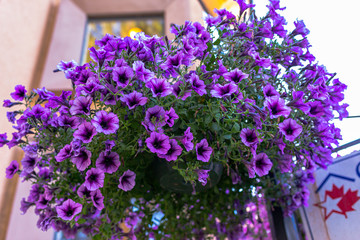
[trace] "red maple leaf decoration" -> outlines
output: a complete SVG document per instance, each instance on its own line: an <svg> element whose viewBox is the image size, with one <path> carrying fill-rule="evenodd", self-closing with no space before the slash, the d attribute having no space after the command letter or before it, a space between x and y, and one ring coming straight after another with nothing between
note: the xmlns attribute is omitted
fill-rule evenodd
<svg viewBox="0 0 360 240"><path fill-rule="evenodd" d="M346 212L355 211L355 209L353 209L353 206L360 198L358 195L357 197L358 190L354 191L351 191L351 189L349 189L338 203L337 205L345 216L347 218Z"/></svg>
<svg viewBox="0 0 360 240"><path fill-rule="evenodd" d="M358 190L354 191L348 190L344 195L344 186L341 186L340 188L333 184L332 186L332 190L330 191L326 190L325 193L324 201L315 204L313 205L323 209L324 209L325 217L325 221L330 217L332 213L337 213L341 215L344 215L346 219L347 217L347 212L354 211L353 205L357 202L360 198L357 194ZM337 204L335 204L339 207L340 211L333 209L328 213L328 209L322 205L327 202L329 196L332 199L336 199L341 198Z"/></svg>

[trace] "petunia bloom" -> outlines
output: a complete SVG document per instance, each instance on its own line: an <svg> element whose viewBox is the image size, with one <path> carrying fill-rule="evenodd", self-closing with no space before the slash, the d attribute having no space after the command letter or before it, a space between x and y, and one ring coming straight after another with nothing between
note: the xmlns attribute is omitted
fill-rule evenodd
<svg viewBox="0 0 360 240"><path fill-rule="evenodd" d="M278 93L275 88L270 84L267 84L263 89L263 93L266 99L267 98L276 97L280 97L279 91Z"/></svg>
<svg viewBox="0 0 360 240"><path fill-rule="evenodd" d="M91 152L84 147L81 147L79 150L78 154L71 157L71 160L76 166L79 171L84 171L89 165L90 167L91 161Z"/></svg>
<svg viewBox="0 0 360 240"><path fill-rule="evenodd" d="M136 92L138 91L133 91L132 93L128 94L126 94L120 98L121 101L126 103L129 108L129 109L133 109L138 106L142 106L146 104L147 100L147 98L145 97L143 97L142 93Z"/></svg>
<svg viewBox="0 0 360 240"><path fill-rule="evenodd" d="M285 103L284 99L277 97L271 97L266 99L264 104L269 110L270 114L270 118L273 119L282 116L287 117L290 115L291 109L285 105Z"/></svg>
<svg viewBox="0 0 360 240"><path fill-rule="evenodd" d="M213 149L207 145L209 144L208 143L206 139L203 139L200 141L201 142L196 144L196 149L197 159L203 162L208 162L212 153Z"/></svg>
<svg viewBox="0 0 360 240"><path fill-rule="evenodd" d="M238 88L236 84L232 83L228 83L223 86L219 84L215 84L213 88L210 92L211 96L215 97L216 98L222 98L230 96L237 91Z"/></svg>
<svg viewBox="0 0 360 240"><path fill-rule="evenodd" d="M242 141L246 146L254 148L256 150L257 145L259 142L259 140L256 133L255 129L251 129L245 128L241 130L240 136Z"/></svg>
<svg viewBox="0 0 360 240"><path fill-rule="evenodd" d="M135 185L135 181L136 175L133 171L129 170L126 170L123 175L119 178L119 183L118 187L123 190L125 191L129 191L133 189Z"/></svg>
<svg viewBox="0 0 360 240"><path fill-rule="evenodd" d="M85 96L81 96L76 98L73 100L70 110L71 115L75 115L82 114L89 115L90 113L90 107L92 103L92 98L89 96L83 97Z"/></svg>
<svg viewBox="0 0 360 240"><path fill-rule="evenodd" d="M102 170L94 168L92 168L86 172L85 182L84 184L90 191L94 191L102 187L103 187L105 176L104 172Z"/></svg>
<svg viewBox="0 0 360 240"><path fill-rule="evenodd" d="M155 132L151 132L150 137L145 140L146 143L151 152L161 154L166 154L167 152L171 147L169 139L169 137L164 134Z"/></svg>
<svg viewBox="0 0 360 240"><path fill-rule="evenodd" d="M238 83L244 79L248 78L249 75L243 72L237 68L229 72L224 74L224 79L230 82L232 82L237 84Z"/></svg>
<svg viewBox="0 0 360 240"><path fill-rule="evenodd" d="M209 176L209 171L211 170L207 170L199 169L201 170L197 170L198 177L198 181L204 186L207 184L207 180Z"/></svg>
<svg viewBox="0 0 360 240"><path fill-rule="evenodd" d="M73 135L75 139L78 139L84 142L85 143L90 143L95 135L97 134L96 128L90 123L89 122L85 122L79 126L78 130L75 131Z"/></svg>
<svg viewBox="0 0 360 240"><path fill-rule="evenodd" d="M170 83L165 79L160 79L154 78L146 83L146 87L150 88L153 94L153 97L164 97L172 93L172 89Z"/></svg>
<svg viewBox="0 0 360 240"><path fill-rule="evenodd" d="M199 76L196 74L194 73L190 75L189 82L191 83L193 90L201 96L207 93L206 90L206 86L203 80L200 80Z"/></svg>
<svg viewBox="0 0 360 240"><path fill-rule="evenodd" d="M96 113L94 117L91 121L91 122L95 127L97 132L107 134L105 135L111 134L116 132L116 131L119 127L119 120L116 114L112 113L113 112L107 113L106 111L102 110L97 112Z"/></svg>
<svg viewBox="0 0 360 240"><path fill-rule="evenodd" d="M100 211L104 208L104 202L103 204L104 197L101 192L100 189L96 189L98 190L91 192L91 198L94 206Z"/></svg>
<svg viewBox="0 0 360 240"><path fill-rule="evenodd" d="M114 173L118 169L121 164L119 159L119 155L117 153L113 152L106 152L104 151L100 153L98 158L96 161L96 167L104 172L109 173Z"/></svg>
<svg viewBox="0 0 360 240"><path fill-rule="evenodd" d="M131 68L127 66L123 66L121 67L115 67L112 73L113 79L121 88L125 88L129 83L129 81L133 78L134 74L132 68Z"/></svg>
<svg viewBox="0 0 360 240"><path fill-rule="evenodd" d="M316 101L312 102L308 102L309 107L310 105L310 111L309 109L308 115L312 117L321 117L325 112L324 113L324 108L321 102L319 101Z"/></svg>
<svg viewBox="0 0 360 240"><path fill-rule="evenodd" d="M268 174L271 169L273 164L265 153L259 153L261 154L257 154L252 160L252 161L254 168L255 173L260 177Z"/></svg>
<svg viewBox="0 0 360 240"><path fill-rule="evenodd" d="M189 126L185 132L184 131L184 135L180 140L181 142L184 146L186 150L187 151L191 151L193 149L194 145L193 141L192 143L193 137L193 135L190 130L192 129Z"/></svg>
<svg viewBox="0 0 360 240"><path fill-rule="evenodd" d="M87 199L91 198L91 193L93 192L89 190L85 185L86 184L83 184L78 188L77 193L80 198L84 198Z"/></svg>
<svg viewBox="0 0 360 240"><path fill-rule="evenodd" d="M93 61L98 63L100 68L102 67L106 60L111 60L114 58L114 54L113 52L109 52L102 49L100 49L98 50L93 47L92 46L89 50L89 54L91 58Z"/></svg>
<svg viewBox="0 0 360 240"><path fill-rule="evenodd" d="M73 219L75 215L79 214L82 210L82 205L79 203L74 202L72 199L67 199L69 200L64 201L61 206L57 206L56 209L58 216L64 220L69 221Z"/></svg>
<svg viewBox="0 0 360 240"><path fill-rule="evenodd" d="M26 90L24 86L22 85L17 85L15 88L15 92L13 92L9 95L15 100L18 101L22 101L25 97L27 91Z"/></svg>
<svg viewBox="0 0 360 240"><path fill-rule="evenodd" d="M6 178L10 179L11 178L14 176L19 169L19 163L15 160L14 159L6 169Z"/></svg>
<svg viewBox="0 0 360 240"><path fill-rule="evenodd" d="M285 120L281 123L279 125L280 132L284 134L285 135L285 139L292 142L299 136L302 131L302 126L298 124L297 123L296 121L290 118Z"/></svg>
<svg viewBox="0 0 360 240"><path fill-rule="evenodd" d="M166 111L166 117L165 115L166 122L171 128L174 124L174 120L178 119L179 117L176 113L174 109L171 107L169 111Z"/></svg>
<svg viewBox="0 0 360 240"><path fill-rule="evenodd" d="M61 162L66 159L71 157L72 155L72 146L69 144L68 144L64 146L55 157L55 158L57 162Z"/></svg>
<svg viewBox="0 0 360 240"><path fill-rule="evenodd" d="M39 160L37 156L33 156L26 154L25 154L24 158L21 160L22 166L25 172L30 173L33 171L36 165Z"/></svg>
<svg viewBox="0 0 360 240"><path fill-rule="evenodd" d="M147 109L144 122L143 123L144 126L146 126L147 130L151 131L155 131L158 128L160 128L166 125L168 118L164 109L164 108L157 105L153 107L148 109Z"/></svg>
<svg viewBox="0 0 360 240"><path fill-rule="evenodd" d="M171 146L169 150L168 150L166 154L159 154L157 155L161 158L165 158L168 161L173 161L177 160L178 156L181 155L182 151L182 148L180 147L175 139L170 139L170 146Z"/></svg>

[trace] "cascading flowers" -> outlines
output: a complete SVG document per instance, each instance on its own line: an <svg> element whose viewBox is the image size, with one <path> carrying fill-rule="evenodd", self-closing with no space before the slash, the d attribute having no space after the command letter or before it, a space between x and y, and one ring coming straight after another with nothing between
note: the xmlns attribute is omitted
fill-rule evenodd
<svg viewBox="0 0 360 240"><path fill-rule="evenodd" d="M25 153L20 165L14 160L6 170L6 176L10 178L17 173L26 181L32 181L31 194L20 203L23 214L32 206L39 217L38 227L43 230L53 228L72 238L79 230L97 239L147 238L200 239L212 236L234 239L264 237L268 228L264 215L247 207L263 209L263 204L279 204L288 214L307 203L309 193L305 184L313 181L312 173L316 165L323 167L332 162L331 151L341 138L340 131L330 122L337 114L341 118L347 117L346 104L341 103L345 86L322 66L316 63L306 36L309 32L302 21L296 21L294 30L288 33L284 26L286 22L280 13L279 0L270 0L268 15L259 19L252 13L248 21L241 21L225 9L217 10L218 17L206 17L207 28L198 23L186 22L184 26L172 25L171 32L176 36L170 41L165 37L137 35L135 39L107 35L96 41L97 47L89 48L92 61L83 65L72 62L60 62L57 67L74 86L74 91L63 91L59 97L43 88L29 93L19 84L11 94L12 100L5 100L3 106L9 108L20 105L26 108L8 112L7 117L16 130L10 138L5 133L0 135L0 146L20 147ZM158 186L174 183L171 178L160 179L153 165L156 160L165 163L193 189L192 193L182 193ZM237 0L241 8L240 16L244 17L245 10L253 6ZM220 180L214 182L213 166L220 166ZM200 192L200 186L208 188ZM155 168L165 173L165 169Z"/></svg>

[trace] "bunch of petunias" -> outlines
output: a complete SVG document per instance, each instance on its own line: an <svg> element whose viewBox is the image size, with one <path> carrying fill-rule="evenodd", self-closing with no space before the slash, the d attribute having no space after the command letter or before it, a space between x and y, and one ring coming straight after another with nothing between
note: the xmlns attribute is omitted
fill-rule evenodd
<svg viewBox="0 0 360 240"><path fill-rule="evenodd" d="M346 104L341 103L346 86L315 61L306 37L309 32L302 21L296 21L293 30L287 32L285 20L280 14L279 0L270 0L268 15L259 19L247 12L252 6L238 0L241 19L224 9L216 11L219 16L206 18L206 28L199 23L186 22L183 26L173 25L170 30L174 35L170 41L167 37L139 35L134 39L108 35L96 41L96 46L89 49L92 61L81 66L74 62L61 62L57 67L73 85L75 91L63 91L59 97L43 88L29 93L20 85L10 94L12 99L4 101L4 107L18 106L6 115L16 131L10 136L0 134L0 146L21 147L25 154L20 164L14 160L6 170L8 179L15 174L32 183L29 196L21 201L21 211L25 213L32 206L39 217L37 225L42 230L53 228L72 238L79 230L97 239L147 238L200 239L212 236L231 239L264 237L268 231L265 216L253 216L257 211L246 211L246 206L259 207L259 197L268 204L278 203L289 214L301 206L306 205L309 193L305 184L313 181L312 173L316 166L325 167L332 161L331 152L341 138L340 131L330 121L335 117L347 117ZM158 177L150 166L155 160L166 163L180 175L184 182L193 186L193 192L188 194L159 187ZM212 166L222 165L222 176L218 182L212 180ZM206 191L198 191L199 187L207 187Z"/></svg>

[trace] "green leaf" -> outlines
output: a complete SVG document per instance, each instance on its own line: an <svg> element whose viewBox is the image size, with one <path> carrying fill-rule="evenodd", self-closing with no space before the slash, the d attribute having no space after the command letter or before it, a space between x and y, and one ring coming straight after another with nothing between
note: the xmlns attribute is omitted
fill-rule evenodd
<svg viewBox="0 0 360 240"><path fill-rule="evenodd" d="M79 218L77 222L79 224L83 224L87 221L85 219L81 218Z"/></svg>
<svg viewBox="0 0 360 240"><path fill-rule="evenodd" d="M228 135L224 135L223 138L226 139L231 139L232 135L230 134L226 134Z"/></svg>
<svg viewBox="0 0 360 240"><path fill-rule="evenodd" d="M213 131L217 131L216 132L221 130L220 126L216 123L215 122L211 124L211 128Z"/></svg>
<svg viewBox="0 0 360 240"><path fill-rule="evenodd" d="M211 115L207 115L205 118L204 123L207 124L208 124L212 121L213 117Z"/></svg>
<svg viewBox="0 0 360 240"><path fill-rule="evenodd" d="M214 41L214 45L219 45L220 43L220 38L218 38L218 39Z"/></svg>
<svg viewBox="0 0 360 240"><path fill-rule="evenodd" d="M239 132L240 129L240 125L236 122L235 122L232 128L232 132L235 133Z"/></svg>

